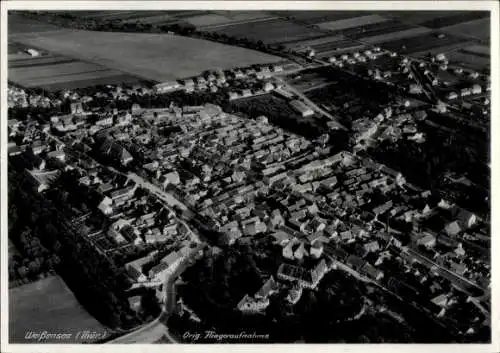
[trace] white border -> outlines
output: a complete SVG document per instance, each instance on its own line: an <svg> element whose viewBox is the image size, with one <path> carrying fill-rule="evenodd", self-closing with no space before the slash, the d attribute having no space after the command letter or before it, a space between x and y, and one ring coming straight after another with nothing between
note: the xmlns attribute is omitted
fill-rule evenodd
<svg viewBox="0 0 500 353"><path fill-rule="evenodd" d="M253 2L233 1L71 1L62 1L0 1L1 9L1 73L0 77L1 99L1 109L0 130L1 134L0 165L1 176L0 191L1 263L0 267L1 289L1 352L69 352L85 352L90 350L98 352L111 352L119 349L131 352L176 350L205 352L209 350L217 350L222 352L245 351L272 351L289 353L302 352L312 349L319 351L360 352L379 350L383 352L419 352L424 350L430 352L500 352L499 340L500 332L500 309L498 302L500 295L498 265L499 242L494 234L500 231L500 195L495 181L500 181L499 159L500 147L498 139L495 135L500 132L499 109L499 18L499 2L486 0L466 1L296 1L257 1ZM7 85L7 10L54 10L58 9L85 10L115 10L171 10L175 9L198 10L216 9L237 10L314 10L475 10L491 10L491 110L491 153L492 187L491 191L492 205L491 239L492 243L491 257L492 265L492 343L483 345L433 344L389 344L373 345L347 344L329 345L325 344L311 345L298 344L286 345L166 345L66 345L8 344L7 334L8 328L8 285L6 281L8 275L7 206L7 99L6 95Z"/></svg>

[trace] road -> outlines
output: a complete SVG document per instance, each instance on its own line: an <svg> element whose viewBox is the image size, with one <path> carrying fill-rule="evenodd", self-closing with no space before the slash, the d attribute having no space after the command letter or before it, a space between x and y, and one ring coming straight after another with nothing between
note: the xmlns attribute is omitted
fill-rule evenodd
<svg viewBox="0 0 500 353"><path fill-rule="evenodd" d="M204 247L204 244L199 244L179 266L174 273L166 276L165 283L165 303L162 312L159 317L150 323L122 336L110 341L106 342L108 344L119 344L142 343L153 343L163 338L172 343L180 343L169 331L166 325L170 316L171 316L175 309L177 303L175 282L180 275L190 266L191 262L199 251Z"/></svg>
<svg viewBox="0 0 500 353"><path fill-rule="evenodd" d="M444 278L449 280L458 287L469 294L473 297L482 296L485 291L476 284L461 276L441 266L432 260L417 252L411 249L407 249L408 253L414 256L421 262L430 268L436 268L438 273ZM480 293L480 295L474 295L474 291Z"/></svg>

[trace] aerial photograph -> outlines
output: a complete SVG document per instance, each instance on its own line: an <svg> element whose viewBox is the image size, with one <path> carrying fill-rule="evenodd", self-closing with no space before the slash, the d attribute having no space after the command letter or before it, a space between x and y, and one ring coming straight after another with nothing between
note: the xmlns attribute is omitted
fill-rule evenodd
<svg viewBox="0 0 500 353"><path fill-rule="evenodd" d="M427 11L265 10L8 10L7 27L7 131L1 131L7 158L7 222L5 271L8 275L8 344L240 344L465 343L488 344L492 342L490 155L490 26L495 20L487 10Z"/></svg>

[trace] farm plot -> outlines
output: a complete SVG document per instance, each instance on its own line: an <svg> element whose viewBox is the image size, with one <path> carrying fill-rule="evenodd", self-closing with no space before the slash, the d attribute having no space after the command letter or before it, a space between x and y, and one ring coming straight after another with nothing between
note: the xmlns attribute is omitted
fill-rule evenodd
<svg viewBox="0 0 500 353"><path fill-rule="evenodd" d="M294 49L307 48L313 46L324 44L331 42L338 41L345 39L345 37L341 36L337 36L325 35L324 37L316 38L315 39L298 41L288 42L285 46L290 49Z"/></svg>
<svg viewBox="0 0 500 353"><path fill-rule="evenodd" d="M319 45L315 45L311 46L316 52L319 56L325 53L335 52L341 50L345 48L348 48L360 46L360 44L352 41L348 39L343 39L341 40L333 41L328 43L324 43Z"/></svg>
<svg viewBox="0 0 500 353"><path fill-rule="evenodd" d="M423 34L432 32L432 30L428 28L422 27L417 27L404 30L392 32L386 34L364 37L359 38L364 42L371 43L386 42L390 40L399 40L404 38L413 37L417 35L421 35Z"/></svg>
<svg viewBox="0 0 500 353"><path fill-rule="evenodd" d="M448 35L444 38L440 38L434 33L428 33L416 36L404 38L396 40L392 40L376 43L387 50L395 51L406 54L411 53L413 54L423 52L427 52L445 47L454 47L462 45L469 40L462 38Z"/></svg>
<svg viewBox="0 0 500 353"><path fill-rule="evenodd" d="M86 330L105 334L109 331L88 313L84 309L60 277L52 276L32 283L16 287L9 290L9 343L90 343L90 341L76 338L77 331ZM71 338L67 340L45 340L41 342L24 338L29 331L35 332L66 333L71 334Z"/></svg>
<svg viewBox="0 0 500 353"><path fill-rule="evenodd" d="M341 20L349 18L361 17L367 15L368 13L364 11L273 11L273 13L286 18L290 18L297 21L307 24L318 24L324 22Z"/></svg>
<svg viewBox="0 0 500 353"><path fill-rule="evenodd" d="M293 40L301 40L319 36L321 33L306 28L306 27L282 20L268 20L270 21L255 22L229 26L214 31L220 34L224 34L228 36L241 38L244 37L254 40L260 40L267 44L275 44L283 42L287 42Z"/></svg>
<svg viewBox="0 0 500 353"><path fill-rule="evenodd" d="M482 39L490 39L490 18L484 18L482 19L475 20L468 22L462 23L447 27L440 28L441 30L457 35L461 35L465 36L474 37Z"/></svg>
<svg viewBox="0 0 500 353"><path fill-rule="evenodd" d="M282 61L282 58L243 48L220 44L199 39L163 34L127 33L80 31L68 31L63 33L54 33L50 35L43 35L18 37L18 41L24 44L40 47L52 52L67 56L78 58L153 81L164 81L196 75L207 69L220 68L230 68Z"/></svg>
<svg viewBox="0 0 500 353"><path fill-rule="evenodd" d="M413 28L414 26L395 20L389 20L384 22L374 23L364 26L359 26L339 31L344 35L352 39L358 40L363 38L370 37L397 32Z"/></svg>
<svg viewBox="0 0 500 353"><path fill-rule="evenodd" d="M490 64L490 59L488 56L487 58L479 56L473 54L469 54L460 50L457 50L446 54L451 63L455 63L461 66L465 67L479 71L483 69L489 68Z"/></svg>
<svg viewBox="0 0 500 353"><path fill-rule="evenodd" d="M479 56L490 57L490 48L489 46L481 45L470 45L472 46L465 47L463 50L466 52L475 54Z"/></svg>
<svg viewBox="0 0 500 353"><path fill-rule="evenodd" d="M224 24L231 22L229 18L222 15L216 14L206 14L202 15L199 15L186 18L186 21L197 27L209 26L213 25Z"/></svg>
<svg viewBox="0 0 500 353"><path fill-rule="evenodd" d="M71 63L77 63L79 60L59 56L48 57L43 57L38 60L30 58L26 59L14 60L9 60L8 67L9 69L24 68L31 68L39 66L55 65Z"/></svg>
<svg viewBox="0 0 500 353"><path fill-rule="evenodd" d="M205 31L209 31L229 25L242 24L252 22L256 22L273 19L277 18L277 17L264 12L256 11L249 11L245 12L237 11L218 11L217 14L226 18L226 21L209 25L200 25L198 29Z"/></svg>
<svg viewBox="0 0 500 353"><path fill-rule="evenodd" d="M46 23L27 18L21 15L9 13L7 18L8 26L8 34L28 33L32 32L36 33L48 31L56 31L60 29L60 28L51 24Z"/></svg>
<svg viewBox="0 0 500 353"><path fill-rule="evenodd" d="M446 15L442 17L435 18L427 21L421 22L419 25L435 29L438 29L474 20L488 18L490 13L486 11L465 11L457 13L450 15Z"/></svg>
<svg viewBox="0 0 500 353"><path fill-rule="evenodd" d="M386 11L382 11L377 14L399 20L402 22L414 24L420 24L424 22L428 22L435 19L444 18L448 16L452 16L462 13L459 11Z"/></svg>
<svg viewBox="0 0 500 353"><path fill-rule="evenodd" d="M338 30L350 28L360 26L383 22L389 20L379 15L368 15L359 17L331 21L318 24L321 29L332 30Z"/></svg>

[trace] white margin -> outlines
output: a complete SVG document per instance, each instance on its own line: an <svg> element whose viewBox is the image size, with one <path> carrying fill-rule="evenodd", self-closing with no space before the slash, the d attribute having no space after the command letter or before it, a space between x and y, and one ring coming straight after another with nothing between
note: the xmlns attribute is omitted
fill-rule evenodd
<svg viewBox="0 0 500 353"><path fill-rule="evenodd" d="M29 353L38 352L112 352L119 350L130 352L142 352L146 350L154 352L177 351L204 352L215 350L222 352L245 351L273 351L286 353L305 352L312 349L318 352L358 352L377 351L390 353L410 352L500 352L500 307L498 302L500 296L498 260L500 241L495 238L494 234L500 231L500 192L496 181L500 181L500 147L497 135L500 131L499 100L499 6L498 2L486 0L458 1L292 1L258 1L252 2L232 1L70 1L0 1L1 11L0 25L1 33L0 87L1 91L0 147L0 213L0 234L1 254L0 258L1 298L1 340L0 353L25 352ZM299 344L284 345L280 344L268 345L173 345L98 345L8 344L7 334L8 330L8 287L7 224L8 207L7 202L7 38L7 10L57 10L55 9L74 10L176 10L202 10L215 9L238 10L408 10L485 10L491 11L491 119L491 203L492 207L491 228L492 303L491 307L492 331L492 343L463 345L457 344L339 344L334 345L322 344L313 345Z"/></svg>

